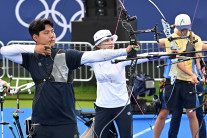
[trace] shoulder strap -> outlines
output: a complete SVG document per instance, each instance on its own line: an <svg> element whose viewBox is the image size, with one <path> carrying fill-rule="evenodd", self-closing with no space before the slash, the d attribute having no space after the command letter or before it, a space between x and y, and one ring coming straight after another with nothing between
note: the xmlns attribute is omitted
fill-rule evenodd
<svg viewBox="0 0 207 138"><path fill-rule="evenodd" d="M191 44L192 43L188 41L186 48L186 52L188 52L195 51L195 47ZM195 53L190 53L185 55L188 57L194 57L195 55ZM195 40L195 37L192 38Z"/></svg>

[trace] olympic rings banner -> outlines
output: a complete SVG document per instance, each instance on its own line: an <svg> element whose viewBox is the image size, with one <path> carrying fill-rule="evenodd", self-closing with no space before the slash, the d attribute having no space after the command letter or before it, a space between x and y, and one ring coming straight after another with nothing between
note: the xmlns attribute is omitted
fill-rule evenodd
<svg viewBox="0 0 207 138"><path fill-rule="evenodd" d="M32 40L28 32L29 23L33 20L37 18L50 18L55 22L54 27L57 37L57 41L71 41L71 22L75 20L81 20L84 16L84 7L83 0L0 0L0 40L6 45L9 41L14 40ZM207 5L207 1L205 0L153 0L161 10L170 24L174 24L174 19L177 14L184 13L189 15L193 21L193 26L192 28L195 33L201 36L202 40L207 40L207 34L206 36L207 28L207 15L205 10ZM162 29L161 21L160 23L161 18L159 14L153 6L146 0L125 0L124 5L129 15L138 17L138 29L141 30L153 28L156 23L160 32ZM153 40L153 36L146 34L138 35L138 39L142 41Z"/></svg>
<svg viewBox="0 0 207 138"><path fill-rule="evenodd" d="M54 27L57 37L57 41L70 41L71 27L71 22L75 20L79 20L83 18L84 16L84 6L82 0L3 0L2 4L2 0L0 1L1 23L1 29L0 40L6 43L11 40L32 40L28 32L28 28L31 21L38 18L48 18L52 19L54 23ZM2 17L3 14L3 19Z"/></svg>

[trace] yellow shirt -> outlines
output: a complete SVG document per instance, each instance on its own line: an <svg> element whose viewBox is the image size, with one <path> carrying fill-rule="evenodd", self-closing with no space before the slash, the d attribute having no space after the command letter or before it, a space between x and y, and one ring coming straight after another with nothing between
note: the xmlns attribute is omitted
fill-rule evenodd
<svg viewBox="0 0 207 138"><path fill-rule="evenodd" d="M187 39L179 39L174 41L176 41L176 46L178 51L181 52L185 51L186 49L186 48L188 41ZM181 70L177 67L176 70L177 68L177 79L186 81L190 81L192 80L191 76L190 76ZM196 41L197 40L199 41L195 43L195 50L198 51L202 50L203 42L202 42L200 37L196 35L195 36L194 35ZM193 73L192 66L192 64L193 60L187 60L189 61L184 61L184 63L185 67L190 69ZM165 42L166 50L167 52L170 51L170 42L169 42L167 38ZM175 37L181 37L177 35L175 31L171 36L174 38ZM194 65L194 71L196 72L194 72L197 76L196 68ZM171 43L172 44L173 44L173 40ZM188 34L186 35L189 35L189 31Z"/></svg>

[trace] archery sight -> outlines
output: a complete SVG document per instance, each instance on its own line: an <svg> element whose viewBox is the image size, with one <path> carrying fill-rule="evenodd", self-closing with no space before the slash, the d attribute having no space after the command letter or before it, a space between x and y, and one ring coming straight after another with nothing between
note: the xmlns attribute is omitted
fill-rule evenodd
<svg viewBox="0 0 207 138"><path fill-rule="evenodd" d="M156 24L154 28L151 29L141 30L134 31L130 23L124 20L123 19L122 26L128 31L129 35L132 35L144 33L149 33L154 32L155 34L155 39L158 43L159 41L159 36L162 35L162 32L158 32L158 25Z"/></svg>

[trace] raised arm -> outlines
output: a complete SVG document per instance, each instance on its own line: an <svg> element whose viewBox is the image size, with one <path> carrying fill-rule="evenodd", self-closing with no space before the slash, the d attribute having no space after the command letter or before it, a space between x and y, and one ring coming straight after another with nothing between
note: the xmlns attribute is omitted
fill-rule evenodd
<svg viewBox="0 0 207 138"><path fill-rule="evenodd" d="M159 43L157 43L160 47L165 48L165 42L166 38L161 38L163 39L159 39Z"/></svg>
<svg viewBox="0 0 207 138"><path fill-rule="evenodd" d="M96 62L100 62L110 60L116 58L116 57L125 56L131 51L132 47L132 46L129 45L127 48L123 49L108 49L93 51L84 52L84 53L81 59L81 64L91 63ZM136 48L140 46L135 47L134 45L135 49Z"/></svg>
<svg viewBox="0 0 207 138"><path fill-rule="evenodd" d="M35 53L46 55L44 54L49 54L52 52L48 49L45 49L45 45L26 45L14 44L16 45L11 45L2 47L1 50L1 54L10 60L19 64L22 64L22 55L20 54L25 53L32 53L37 52Z"/></svg>
<svg viewBox="0 0 207 138"><path fill-rule="evenodd" d="M21 53L34 53L34 51L35 45L8 45L10 46L5 46L1 48L1 54L6 57L6 58L19 64L22 64L22 57Z"/></svg>
<svg viewBox="0 0 207 138"><path fill-rule="evenodd" d="M102 50L92 51L84 52L84 53L81 59L81 64L91 63L96 62L100 62L110 60L117 57L122 56L128 55L127 54L126 49L120 49L116 50L108 49L104 49L106 50Z"/></svg>
<svg viewBox="0 0 207 138"><path fill-rule="evenodd" d="M207 50L207 44L203 44L202 46L202 50Z"/></svg>

